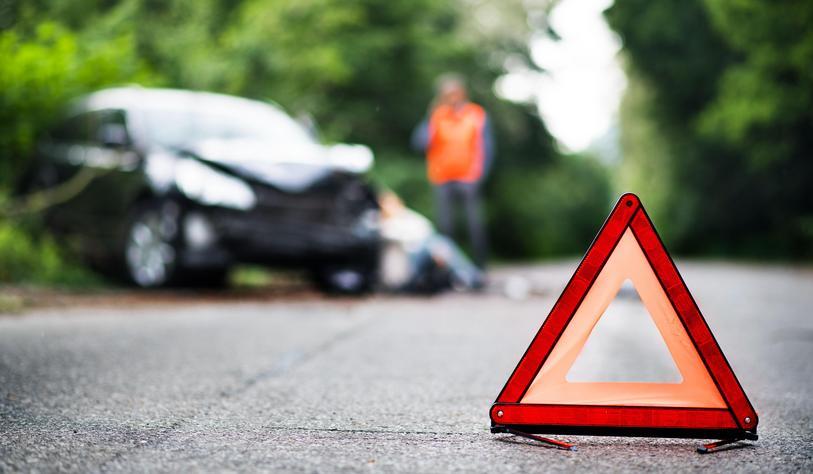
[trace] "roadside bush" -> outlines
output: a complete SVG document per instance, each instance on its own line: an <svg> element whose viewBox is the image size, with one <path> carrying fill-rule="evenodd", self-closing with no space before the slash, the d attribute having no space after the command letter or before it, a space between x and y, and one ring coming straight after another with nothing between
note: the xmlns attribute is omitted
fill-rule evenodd
<svg viewBox="0 0 813 474"><path fill-rule="evenodd" d="M37 137L51 122L67 101L80 95L106 86L136 81L141 82L148 81L150 77L137 58L133 41L126 35L103 41L83 40L54 22L43 22L30 32L11 29L0 32L0 117L0 187L8 187L24 166Z"/></svg>
<svg viewBox="0 0 813 474"><path fill-rule="evenodd" d="M0 221L0 283L56 285L74 287L82 287L100 284L99 279L90 271L66 258L55 241L46 234L38 235L8 221Z"/></svg>
<svg viewBox="0 0 813 474"><path fill-rule="evenodd" d="M603 166L590 156L560 156L554 163L544 167L518 167L506 169L495 175L487 194L489 225L492 245L496 254L505 258L541 258L562 255L577 255L583 253L603 222L612 203L609 179Z"/></svg>

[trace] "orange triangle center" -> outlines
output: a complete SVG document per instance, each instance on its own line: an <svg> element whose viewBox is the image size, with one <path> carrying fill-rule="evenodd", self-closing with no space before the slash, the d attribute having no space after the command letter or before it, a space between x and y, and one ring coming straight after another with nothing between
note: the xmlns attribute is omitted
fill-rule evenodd
<svg viewBox="0 0 813 474"><path fill-rule="evenodd" d="M524 404L603 405L628 406L674 406L701 408L727 408L726 404L708 372L630 228L626 230L543 365L519 402ZM631 280L683 379L677 383L627 382L598 382L568 381L567 376L600 319L616 296L625 280Z"/></svg>

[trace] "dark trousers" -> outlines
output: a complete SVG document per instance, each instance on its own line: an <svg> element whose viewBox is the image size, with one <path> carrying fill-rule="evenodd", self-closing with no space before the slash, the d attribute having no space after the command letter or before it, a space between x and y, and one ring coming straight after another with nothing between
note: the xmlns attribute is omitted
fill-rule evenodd
<svg viewBox="0 0 813 474"><path fill-rule="evenodd" d="M485 267L488 251L488 244L482 216L479 184L456 181L452 181L435 186L435 192L437 216L437 223L440 232L455 241L455 217L457 204L462 203L465 212L470 240L472 246L474 262L481 268Z"/></svg>

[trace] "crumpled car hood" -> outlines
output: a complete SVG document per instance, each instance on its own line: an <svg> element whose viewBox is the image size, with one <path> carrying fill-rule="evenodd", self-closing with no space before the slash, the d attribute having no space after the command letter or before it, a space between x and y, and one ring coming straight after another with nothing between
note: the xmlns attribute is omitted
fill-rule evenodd
<svg viewBox="0 0 813 474"><path fill-rule="evenodd" d="M287 192L302 192L336 171L356 173L366 171L366 167L359 166L367 154L372 162L372 154L367 147L356 145L339 145L327 146L316 143L278 144L253 140L233 139L207 139L190 146L188 150L201 159L222 166L235 174L262 182Z"/></svg>

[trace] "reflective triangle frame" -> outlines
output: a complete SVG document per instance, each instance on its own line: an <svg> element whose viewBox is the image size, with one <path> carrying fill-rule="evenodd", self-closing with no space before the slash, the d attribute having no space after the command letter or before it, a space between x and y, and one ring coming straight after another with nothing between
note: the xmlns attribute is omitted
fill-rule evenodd
<svg viewBox="0 0 813 474"><path fill-rule="evenodd" d="M506 383L490 410L491 432L509 432L514 430L526 433L693 438L756 439L757 414L747 397L637 196L630 193L622 195L597 235L559 298ZM695 349L726 404L726 408L704 408L672 406L582 405L520 403L627 229L631 230Z"/></svg>

